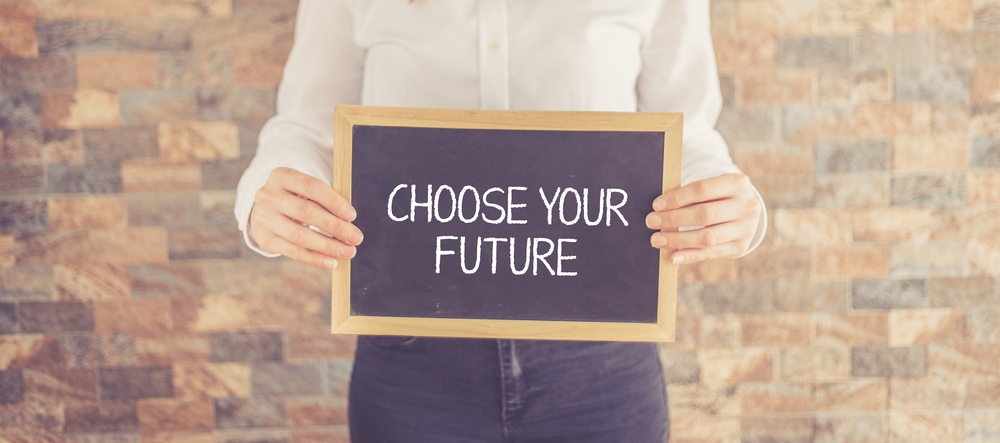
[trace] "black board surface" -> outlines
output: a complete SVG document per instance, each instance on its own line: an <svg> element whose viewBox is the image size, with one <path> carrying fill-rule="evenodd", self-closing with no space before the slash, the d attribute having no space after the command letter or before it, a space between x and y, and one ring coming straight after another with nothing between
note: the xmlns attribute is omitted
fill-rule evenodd
<svg viewBox="0 0 1000 443"><path fill-rule="evenodd" d="M429 128L355 125L353 129L351 200L359 214L355 223L366 236L350 268L350 315L367 316L657 323L659 251L649 246L650 231L643 222L654 198L662 192L664 136L663 132L581 131ZM588 211L577 214L577 195ZM464 236L466 253L463 270L461 241ZM514 240L514 262L511 266L510 239Z"/></svg>

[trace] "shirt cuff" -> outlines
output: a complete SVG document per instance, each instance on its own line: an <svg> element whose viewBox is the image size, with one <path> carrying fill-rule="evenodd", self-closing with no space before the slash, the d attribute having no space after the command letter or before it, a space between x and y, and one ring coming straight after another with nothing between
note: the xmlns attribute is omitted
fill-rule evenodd
<svg viewBox="0 0 1000 443"><path fill-rule="evenodd" d="M732 256L731 258L739 258L748 254L758 247L764 238L767 226L767 215L766 206L761 196L755 187L751 186L761 207L761 212L759 218L759 223L755 234L748 249L744 252L736 256Z"/></svg>

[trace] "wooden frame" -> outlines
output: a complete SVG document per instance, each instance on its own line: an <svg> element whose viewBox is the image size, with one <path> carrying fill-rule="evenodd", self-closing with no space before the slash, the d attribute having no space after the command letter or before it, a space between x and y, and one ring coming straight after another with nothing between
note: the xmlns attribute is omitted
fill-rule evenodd
<svg viewBox="0 0 1000 443"><path fill-rule="evenodd" d="M355 125L409 127L570 131L635 131L664 133L663 192L680 186L680 171L683 117L678 113L637 113L463 110L350 106L336 106L334 151L333 188L350 200L352 184L352 134ZM636 341L655 341L668 342L674 340L676 309L677 267L669 261L671 250L660 251L657 323L633 323L557 321L351 316L350 299L351 262L343 259L332 273L332 332L340 334L358 334L525 339Z"/></svg>

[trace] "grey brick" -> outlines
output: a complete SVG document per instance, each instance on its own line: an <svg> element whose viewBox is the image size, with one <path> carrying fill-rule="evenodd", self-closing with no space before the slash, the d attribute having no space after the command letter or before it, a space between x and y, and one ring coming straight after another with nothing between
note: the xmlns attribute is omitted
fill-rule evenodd
<svg viewBox="0 0 1000 443"><path fill-rule="evenodd" d="M116 42L116 50L121 51L169 51L190 50L192 46L191 35L197 28L199 24L197 20L192 18L150 17L120 19L112 23L112 29Z"/></svg>
<svg viewBox="0 0 1000 443"><path fill-rule="evenodd" d="M350 381L353 369L353 360L335 360L327 363L327 379L328 393L336 398L347 399Z"/></svg>
<svg viewBox="0 0 1000 443"><path fill-rule="evenodd" d="M970 92L971 76L970 69L959 67L923 66L896 68L894 81L896 101L965 102L970 101Z"/></svg>
<svg viewBox="0 0 1000 443"><path fill-rule="evenodd" d="M272 88L257 88L244 87L240 88L209 88L199 90L198 100L199 104L199 117L204 120L241 120L264 121L275 115L276 97L276 90Z"/></svg>
<svg viewBox="0 0 1000 443"><path fill-rule="evenodd" d="M83 140L85 160L89 162L142 158L152 158L159 157L158 140L158 133L155 125L109 128L84 129L82 134Z"/></svg>
<svg viewBox="0 0 1000 443"><path fill-rule="evenodd" d="M46 175L44 166L38 165L31 165L12 164L8 165L0 165L0 194L7 195L16 194L39 193L44 193L45 189Z"/></svg>
<svg viewBox="0 0 1000 443"><path fill-rule="evenodd" d="M198 193L154 193L150 194L126 194L126 201L129 226L191 226L201 224L202 220L199 197Z"/></svg>
<svg viewBox="0 0 1000 443"><path fill-rule="evenodd" d="M892 374L892 365L887 347L883 346L862 346L860 347L853 347L851 355L852 361L852 377L890 377Z"/></svg>
<svg viewBox="0 0 1000 443"><path fill-rule="evenodd" d="M933 50L934 46L933 34L925 33L915 34L914 33L888 35L880 34L864 34L856 37L856 58L855 63L859 65L882 66L905 66L924 65L933 62L934 54Z"/></svg>
<svg viewBox="0 0 1000 443"><path fill-rule="evenodd" d="M62 364L71 368L89 368L113 366L130 366L135 365L134 341L132 334L114 334L98 335L89 334L85 335L59 335L58 344L59 353L63 360Z"/></svg>
<svg viewBox="0 0 1000 443"><path fill-rule="evenodd" d="M813 417L742 417L740 428L740 443L813 443L815 425Z"/></svg>
<svg viewBox="0 0 1000 443"><path fill-rule="evenodd" d="M0 201L0 233L5 232L23 232L44 231L48 229L47 205L47 201L43 199L29 199L25 200Z"/></svg>
<svg viewBox="0 0 1000 443"><path fill-rule="evenodd" d="M76 89L76 69L74 57L66 55L58 55L47 57L27 58L5 57L0 65L0 78L5 91L33 91L57 89Z"/></svg>
<svg viewBox="0 0 1000 443"><path fill-rule="evenodd" d="M37 300L41 301L54 299L55 290L51 268L35 267L16 267L12 268L0 268L0 299L7 300Z"/></svg>
<svg viewBox="0 0 1000 443"><path fill-rule="evenodd" d="M922 308L928 306L925 281L921 279L900 280L884 279L866 279L864 280L855 280L852 285L853 295L853 308L858 309L891 309Z"/></svg>
<svg viewBox="0 0 1000 443"><path fill-rule="evenodd" d="M114 52L117 48L117 42L112 32L112 20L101 19L100 20L66 21L42 21L36 22L35 28L39 54L45 54L59 52Z"/></svg>
<svg viewBox="0 0 1000 443"><path fill-rule="evenodd" d="M773 312L774 286L771 282L747 282L745 283L726 283L707 285L702 290L703 307L705 315L711 315L733 313L762 313Z"/></svg>
<svg viewBox="0 0 1000 443"><path fill-rule="evenodd" d="M1000 31L991 30L987 31L959 32L939 32L934 35L934 44L935 62L940 65L951 66L971 66L981 64L990 64L1000 62L1000 45L995 44L1000 38Z"/></svg>
<svg viewBox="0 0 1000 443"><path fill-rule="evenodd" d="M918 378L926 376L927 360L927 348L924 346L913 346L911 347L891 348L889 351L893 377Z"/></svg>
<svg viewBox="0 0 1000 443"><path fill-rule="evenodd" d="M1000 168L1000 138L994 137L975 137L972 144L971 161L972 168Z"/></svg>
<svg viewBox="0 0 1000 443"><path fill-rule="evenodd" d="M869 172L871 173L816 174L815 195L815 207L830 208L846 208L884 206L889 202L889 187L886 174L878 172Z"/></svg>
<svg viewBox="0 0 1000 443"><path fill-rule="evenodd" d="M755 175L750 178L763 198L767 208L797 208L810 207L814 206L815 191L814 174L769 174L765 175Z"/></svg>
<svg viewBox="0 0 1000 443"><path fill-rule="evenodd" d="M17 307L15 303L8 303L0 302L0 335L7 334L14 334L18 332Z"/></svg>
<svg viewBox="0 0 1000 443"><path fill-rule="evenodd" d="M834 68L849 67L851 62L851 43L849 37L778 37L777 44L776 61L779 66L788 67L823 68Z"/></svg>
<svg viewBox="0 0 1000 443"><path fill-rule="evenodd" d="M4 370L0 371L0 404L5 404L20 403L24 401L23 375L20 369L12 369L10 370Z"/></svg>
<svg viewBox="0 0 1000 443"><path fill-rule="evenodd" d="M241 158L253 158L256 152L260 132L263 126L263 122L253 121L237 121L239 135L240 149L240 154Z"/></svg>
<svg viewBox="0 0 1000 443"><path fill-rule="evenodd" d="M54 333L77 332L89 332L94 330L93 310L89 303L81 302L20 302L18 306L18 317L20 325L20 331L24 333Z"/></svg>
<svg viewBox="0 0 1000 443"><path fill-rule="evenodd" d="M700 371L696 352L672 351L662 351L661 356L664 372L665 382L669 384L699 383Z"/></svg>
<svg viewBox="0 0 1000 443"><path fill-rule="evenodd" d="M891 205L910 206L963 206L966 202L966 188L965 175L961 173L951 173L934 176L915 176L893 177L891 181Z"/></svg>
<svg viewBox="0 0 1000 443"><path fill-rule="evenodd" d="M169 365L161 367L119 367L99 368L99 374L100 394L102 399L112 399L116 400L167 397L173 397L172 369Z"/></svg>
<svg viewBox="0 0 1000 443"><path fill-rule="evenodd" d="M220 333L214 333L210 336L211 352L211 358L213 362L244 362L279 361L283 359L283 351L281 333L277 332L224 332Z"/></svg>
<svg viewBox="0 0 1000 443"><path fill-rule="evenodd" d="M272 362L259 362L252 365L251 370L252 391L254 395L271 395L322 394L322 368L320 363L313 363L295 364Z"/></svg>
<svg viewBox="0 0 1000 443"><path fill-rule="evenodd" d="M176 88L167 90L140 89L119 91L121 122L122 126L137 125L150 125L162 122L178 122L198 120L198 99L196 90Z"/></svg>
<svg viewBox="0 0 1000 443"><path fill-rule="evenodd" d="M720 88L723 100L723 106L730 107L735 105L735 98L736 94L735 89L735 78L732 76L719 76Z"/></svg>
<svg viewBox="0 0 1000 443"><path fill-rule="evenodd" d="M251 428L253 429L237 430L230 429L223 432L216 432L214 442L217 443L293 443L288 429L272 428Z"/></svg>
<svg viewBox="0 0 1000 443"><path fill-rule="evenodd" d="M817 139L832 138L847 138L853 136L853 129L851 125L853 114L853 109L849 107L821 107L798 106L783 109L781 115L781 138L787 140L812 142Z"/></svg>
<svg viewBox="0 0 1000 443"><path fill-rule="evenodd" d="M280 399L272 397L254 397L249 399L235 398L215 399L214 403L216 424L217 429L283 427L287 425L287 418L284 406Z"/></svg>
<svg viewBox="0 0 1000 443"><path fill-rule="evenodd" d="M989 29L1000 29L1000 2L992 1L981 1L973 3L974 8L973 13L973 28L978 30Z"/></svg>
<svg viewBox="0 0 1000 443"><path fill-rule="evenodd" d="M55 163L48 166L47 189L49 193L74 193L101 194L120 193L122 189L122 182L120 166L119 162L104 162L80 165Z"/></svg>
<svg viewBox="0 0 1000 443"><path fill-rule="evenodd" d="M885 171L890 169L891 149L891 140L855 140L853 141L821 141L816 143L816 160L815 167L817 172L850 172Z"/></svg>
<svg viewBox="0 0 1000 443"><path fill-rule="evenodd" d="M251 158L243 158L239 160L220 160L201 163L202 175L202 187L206 190L230 190L235 189L243 173L249 165Z"/></svg>
<svg viewBox="0 0 1000 443"><path fill-rule="evenodd" d="M233 56L230 50L222 51L194 52L159 52L155 57L156 76L158 85L163 88L189 87L194 88L200 87L229 86L234 85Z"/></svg>
<svg viewBox="0 0 1000 443"><path fill-rule="evenodd" d="M728 142L739 141L765 141L774 139L774 118L771 110L761 110L757 109L751 110L723 107L716 128Z"/></svg>
<svg viewBox="0 0 1000 443"><path fill-rule="evenodd" d="M41 127L41 113L40 96L34 92L0 92L0 130L24 128L36 128Z"/></svg>

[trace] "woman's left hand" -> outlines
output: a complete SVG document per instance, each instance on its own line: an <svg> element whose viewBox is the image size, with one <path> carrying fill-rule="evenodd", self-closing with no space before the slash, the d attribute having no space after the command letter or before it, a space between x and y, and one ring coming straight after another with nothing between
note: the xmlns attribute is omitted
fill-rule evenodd
<svg viewBox="0 0 1000 443"><path fill-rule="evenodd" d="M691 263L721 257L736 256L747 251L756 233L762 209L748 178L745 174L734 173L694 182L667 192L655 199L653 203L653 211L646 218L646 225L651 229L667 229L685 226L704 226L698 229L680 232L656 232L651 237L651 245L661 249L677 249L670 255L673 264Z"/></svg>

